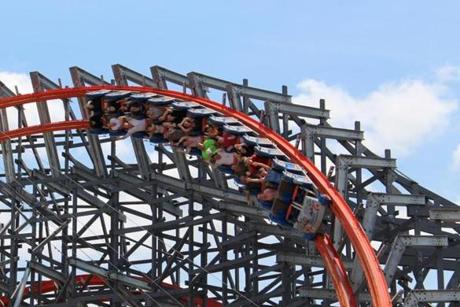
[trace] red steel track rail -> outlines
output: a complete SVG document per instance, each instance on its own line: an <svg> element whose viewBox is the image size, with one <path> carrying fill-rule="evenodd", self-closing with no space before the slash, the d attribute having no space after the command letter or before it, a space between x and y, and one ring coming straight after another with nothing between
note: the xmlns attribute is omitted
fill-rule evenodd
<svg viewBox="0 0 460 307"><path fill-rule="evenodd" d="M320 235L316 236L315 241L315 245L322 258L324 264L328 273L332 280L340 306L348 306L352 307L357 306L356 298L355 297L344 266L338 254L333 245L333 243L328 235Z"/></svg>
<svg viewBox="0 0 460 307"><path fill-rule="evenodd" d="M27 297L32 294L41 294L53 292L59 290L59 285L55 282L51 280L45 280L47 281L36 282L30 287L25 288L22 296ZM100 276L87 274L85 274L76 276L74 282L76 286L100 286L107 285L108 281ZM5 296L0 297L0 306L9 306L11 303L11 299ZM222 305L220 302L214 299L208 299L207 303L209 307L221 307ZM203 306L204 298L198 297L193 300L193 306ZM165 289L180 289L180 287L162 282L161 286ZM189 300L188 297L180 298L181 303L187 304ZM101 300L104 301L105 299ZM106 300L110 299L108 298Z"/></svg>
<svg viewBox="0 0 460 307"><path fill-rule="evenodd" d="M89 124L87 120L74 120L70 121L55 122L39 125L26 127L5 132L0 132L0 141L4 141L8 139L37 134L48 132L65 130L78 129L83 129L88 128Z"/></svg>
<svg viewBox="0 0 460 307"><path fill-rule="evenodd" d="M284 138L261 123L245 114L208 99L198 97L174 91L154 89L149 87L127 86L97 86L59 89L42 92L9 97L0 99L0 108L9 107L34 102L38 103L53 99L62 99L83 96L88 92L102 89L119 90L138 92L151 92L184 100L196 102L204 106L219 112L226 116L233 117L262 136L268 138L295 163L300 165L304 169L321 192L329 196L332 201L331 210L343 227L355 250L366 279L373 305L379 307L388 307L392 306L386 281L374 251L361 225L340 193L335 189L324 175L316 167L313 163ZM356 306L356 301L342 262L339 256L332 245L328 237L319 236L315 241L319 251L324 260L326 268L332 279L341 306ZM0 134L0 142L9 138L58 130L87 128L87 121L76 121L62 122L18 129ZM59 124L57 128L52 127Z"/></svg>

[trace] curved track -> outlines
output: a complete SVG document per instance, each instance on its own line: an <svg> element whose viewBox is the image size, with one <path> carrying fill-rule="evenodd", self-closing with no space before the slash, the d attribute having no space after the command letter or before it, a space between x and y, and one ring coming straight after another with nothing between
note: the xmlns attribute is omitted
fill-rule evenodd
<svg viewBox="0 0 460 307"><path fill-rule="evenodd" d="M251 117L210 100L172 91L159 90L148 87L116 86L93 86L89 87L70 88L53 90L44 92L17 96L0 99L0 107L4 108L34 102L83 96L88 92L101 89L122 90L137 92L151 92L184 100L193 101L228 116L232 116L261 136L269 139L295 163L299 165L305 170L321 192L328 195L332 201L331 210L340 222L354 247L364 273L374 306L391 306L391 300L387 290L386 281L374 251L363 229L346 202L336 189L332 186L324 175L316 168L314 164L297 150L285 139ZM356 301L345 270L338 254L327 236L318 236L315 243L323 259L328 272L332 278L341 306L356 306ZM84 129L88 127L87 121L81 120L62 122L11 130L0 135L0 142L10 138L52 131L75 129Z"/></svg>
<svg viewBox="0 0 460 307"><path fill-rule="evenodd" d="M33 293L38 293L43 294L53 292L59 290L59 285L51 280L46 280L48 281L36 282L30 287L24 289L24 297L27 297ZM103 286L108 284L108 281L103 278L96 275L84 274L75 277L74 285L85 287L92 286ZM212 299L208 299L206 304L210 307L219 307L223 305L216 300ZM9 306L11 302L10 298L6 297L0 297L0 306ZM202 298L198 297L194 299L193 304L195 306L202 306L203 302ZM170 284L162 283L161 286L167 289L176 289L180 287L178 287ZM182 299L182 303L187 304L188 302L187 298Z"/></svg>

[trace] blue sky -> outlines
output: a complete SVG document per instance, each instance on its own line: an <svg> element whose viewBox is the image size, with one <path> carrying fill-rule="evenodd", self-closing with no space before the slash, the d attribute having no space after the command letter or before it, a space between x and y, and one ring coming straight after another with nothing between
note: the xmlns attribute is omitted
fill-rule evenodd
<svg viewBox="0 0 460 307"><path fill-rule="evenodd" d="M53 79L68 78L68 67L77 65L97 74L110 75L110 64L120 63L147 74L150 66L156 64L184 73L194 70L235 81L248 78L252 85L277 90L284 84L288 85L291 93L311 98L318 92L331 97L341 97L364 112L372 109L377 97L403 98L402 104L409 100L415 103L414 113L421 110L429 114L432 106L440 110L436 118L428 118L429 124L420 126L424 134L416 135L418 141L405 150L403 145L407 138L391 144L399 148L401 155L398 164L401 170L421 183L455 201L460 201L460 169L454 169L454 151L460 143L459 107L460 89L460 42L458 38L460 1L328 1L326 5L320 1L61 1L4 1L0 6L0 28L2 32L2 47L0 51L0 72L26 73L37 69ZM388 138L378 127L368 122L373 138ZM411 118L400 130L410 134L411 122L417 122L417 114L409 114ZM426 108L416 109L418 99L425 99L416 93L427 93ZM376 117L363 114L363 118L374 121ZM352 127L354 118L350 120L345 126Z"/></svg>

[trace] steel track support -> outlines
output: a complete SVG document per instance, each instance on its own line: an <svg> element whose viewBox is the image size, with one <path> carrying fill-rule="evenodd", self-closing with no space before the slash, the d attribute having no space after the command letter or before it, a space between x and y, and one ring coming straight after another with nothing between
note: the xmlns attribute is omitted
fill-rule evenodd
<svg viewBox="0 0 460 307"><path fill-rule="evenodd" d="M378 209L382 206L390 204L395 205L411 205L420 206L425 204L425 197L421 196L405 195L396 195L377 193L369 193L367 197L366 207L363 218L362 225L369 239L372 240L376 222ZM351 276L351 280L354 290L356 291L362 286L363 278L363 274L359 263L357 259L354 259Z"/></svg>
<svg viewBox="0 0 460 307"><path fill-rule="evenodd" d="M98 137L93 135L87 135L89 146L88 145L89 152L88 152L92 160L97 176L102 177L107 176L106 165L101 146L98 141ZM109 84L101 79L85 71L78 67L71 67L70 71L73 83L75 87L84 87L87 83L92 85ZM81 114L84 119L88 119L88 116L86 108L86 99L82 97L78 98Z"/></svg>
<svg viewBox="0 0 460 307"><path fill-rule="evenodd" d="M2 153L4 166L7 183L11 183L15 180L15 176L13 158L13 152L10 139L1 142ZM0 132L8 131L9 129L8 121L7 112L5 108L0 108ZM0 97L7 97L14 96L14 93L9 89L0 81Z"/></svg>
<svg viewBox="0 0 460 307"><path fill-rule="evenodd" d="M447 235L449 238L448 245L437 248L440 249L433 254L433 247L422 245L416 248L405 248L398 262L398 266L402 267L402 272L415 271L421 271L417 276L417 284L420 285L426 280L427 273L432 266L438 266L438 288L443 287L442 279L445 272L454 271L450 281L446 287L454 287L458 282L458 274L455 272L456 248L452 243L458 239L458 227L454 223L459 219L454 218L456 211L451 209L455 205L451 202L422 187L409 178L400 173L396 173L392 168L367 168L370 172L372 177L362 183L357 172L366 168L360 166L348 170L352 173L347 175L347 180L351 181L354 185L353 189L348 189L348 184L345 185L351 206L355 205L354 199L356 199L356 205L359 205L359 197L366 197L366 186L374 182L382 182L389 193L394 194L400 190L404 193L408 192L415 195L422 194L426 196L426 203L414 206L403 204L407 209L408 215L410 220L405 220L397 217L397 212L391 209L387 210L381 206L376 210L380 213L375 215L375 210L364 211L363 221L363 225L368 235L374 235L375 239L380 241L386 238L413 231L417 234L426 233L438 235ZM229 214L228 222L230 227L241 227L242 223L234 219L235 215L243 214L252 217L260 213L247 207L236 205L232 203L228 205L225 202L212 204L213 208L220 210L228 210ZM166 201L170 202L170 196L180 192L180 183L183 188L183 182L179 181L163 180L164 178L153 176L154 180L160 180L158 189L167 196ZM353 144L351 141L342 140L338 141L352 154L359 157L373 158L377 157L363 145ZM176 195L185 197L204 193L211 196L215 191L210 188L208 181L204 187L199 184L186 184L188 191ZM254 228L261 233L262 238L270 234L275 234L279 236L289 236L289 234L272 226L265 225L256 222ZM81 189L88 189L91 193L97 190L89 185L105 190L103 185L115 183L99 182L95 179L91 180L87 177L74 176L85 186ZM293 113L288 114L280 110L278 116L282 118L282 130L285 135L287 121L290 120L296 124L300 123L299 118L308 120L308 117ZM18 243L28 239L23 233L19 233L23 226L28 224L23 222L22 217L16 213L17 224L13 229L16 229ZM249 93L247 89L243 89L237 96L243 98L243 108L245 111L247 106L255 107L249 99L256 98L247 96ZM317 147L321 150L321 155L330 159L333 155L329 148L325 145ZM172 80L179 80L181 75L170 71L164 74ZM144 196L149 194L146 190L151 190L150 183L148 189L141 183L136 193L144 192ZM117 173L126 168L130 170L126 173L130 173L132 169L132 165L125 165L117 164ZM257 271L257 276L261 276L259 283L263 282L263 276L258 274L263 271L267 268L263 268L263 261ZM228 291L229 302L234 300L237 295L235 291ZM271 292L266 294L261 294L257 299L261 301L265 299L270 299ZM187 88L191 87L186 78L178 82ZM229 83L220 79L221 83L215 83L220 86L225 90ZM32 141L23 139L19 143L34 148L36 147L27 145ZM18 167L18 176L24 176L28 174ZM267 244L258 243L256 248L260 249L267 248ZM80 240L75 243L77 248L81 248L84 241ZM334 300L334 292L330 292L330 298L322 298L326 300ZM315 137L315 144L322 143L321 137ZM216 198L227 194L217 190ZM13 251L12 247L6 245L5 250L9 255L10 250ZM263 288L269 291L279 291L275 286L271 288ZM207 285L209 291L218 291L211 285ZM88 243L93 241L88 235L84 238ZM79 209L82 208L82 216L84 216L84 206L77 205ZM19 113L21 123L24 115L21 110ZM329 125L324 121L320 127L328 127ZM193 240L193 245L198 249L197 240ZM130 176L138 176L138 172L131 172ZM165 238L174 239L174 235L166 235ZM279 252L279 247L273 247L273 252ZM409 293L408 283L406 283L405 293ZM47 233L46 226L42 230L43 236ZM239 90L239 86L246 87L243 81L243 85L236 85L235 88ZM205 86L213 89L214 84L208 84ZM165 79L154 78L166 84ZM2 238L14 238L9 232L8 236ZM2 197L2 201L8 202L7 197ZM208 230L209 236L216 231ZM233 201L237 199L232 196L228 200ZM440 299L448 300L448 296L446 295ZM48 180L46 175L39 180ZM21 271L23 268L20 264L17 270ZM240 279L235 285L243 284ZM159 172L164 169L165 165L160 167ZM40 273L34 268L36 274L45 275ZM356 172L356 177L351 176L353 172ZM275 101L268 99L261 99L264 101ZM102 197L103 193L98 193L98 197ZM447 233L442 229L447 229L451 232ZM425 263L427 269L421 269ZM98 244L97 249L101 248L102 244ZM441 212L441 209L451 211ZM211 247L210 252L216 252ZM101 265L107 264L102 260ZM277 102L281 105L285 105L285 103ZM31 210L27 206L24 210ZM169 216L166 215L165 219L168 220ZM292 135L287 136L292 140ZM175 228L176 233L180 228ZM47 298L42 298L44 303ZM22 155L18 151L17 156ZM142 199L138 199L136 202L142 201ZM396 205L394 202L388 205ZM180 269L173 271L178 273ZM136 78L136 73L132 75ZM7 245L12 245L8 241ZM385 261L385 256L381 260ZM237 273L238 269L233 269ZM197 284L196 287L202 287ZM201 198L198 196L197 201ZM360 214L359 210L356 214ZM14 235L14 231L10 232ZM180 277L179 273L176 277ZM320 299L322 295L318 295Z"/></svg>
<svg viewBox="0 0 460 307"><path fill-rule="evenodd" d="M59 176L60 172L60 164L58 156L57 149L54 139L54 136L52 132L48 132L44 134L45 146L46 150L50 169L53 176ZM34 92L42 92L48 89L54 89L59 87L54 83L42 75L38 72L31 72L30 75ZM38 101L36 104L41 125L42 124L47 124L51 122L51 119L47 101Z"/></svg>

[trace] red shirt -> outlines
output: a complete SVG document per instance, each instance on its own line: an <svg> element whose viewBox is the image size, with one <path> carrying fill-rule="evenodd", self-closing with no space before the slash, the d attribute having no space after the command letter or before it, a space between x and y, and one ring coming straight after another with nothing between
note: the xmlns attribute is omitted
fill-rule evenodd
<svg viewBox="0 0 460 307"><path fill-rule="evenodd" d="M270 158L266 158L258 156L254 154L254 155L251 156L251 160L254 162L257 162L265 164L269 166L271 166L271 164L272 160ZM250 174L251 177L255 176L259 167L254 165L249 165L248 167Z"/></svg>
<svg viewBox="0 0 460 307"><path fill-rule="evenodd" d="M230 133L224 131L220 140L221 145L225 148L232 147L236 144L240 143L239 138L239 137Z"/></svg>

